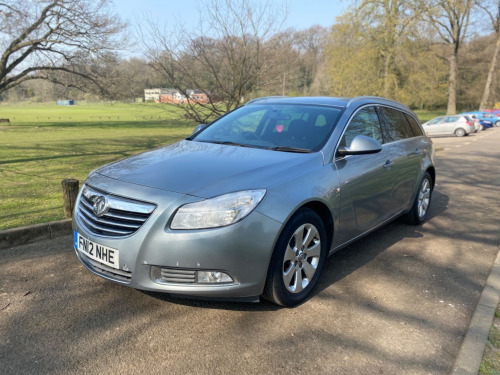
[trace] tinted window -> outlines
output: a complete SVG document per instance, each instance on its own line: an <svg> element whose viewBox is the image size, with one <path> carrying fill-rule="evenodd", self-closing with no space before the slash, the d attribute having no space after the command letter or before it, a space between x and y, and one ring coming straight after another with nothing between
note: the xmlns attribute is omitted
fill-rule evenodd
<svg viewBox="0 0 500 375"><path fill-rule="evenodd" d="M405 114L406 117L415 136L423 136L423 133L420 127L416 121L411 115Z"/></svg>
<svg viewBox="0 0 500 375"><path fill-rule="evenodd" d="M373 138L383 144L383 138L379 120L377 113L374 107L365 107L358 111L351 120L345 132L340 145L349 147L354 137L358 135L364 135Z"/></svg>
<svg viewBox="0 0 500 375"><path fill-rule="evenodd" d="M384 107L380 107L384 115L385 121L385 129L386 135L390 140L395 141L407 138L411 136L409 125L404 116L400 111L390 108Z"/></svg>

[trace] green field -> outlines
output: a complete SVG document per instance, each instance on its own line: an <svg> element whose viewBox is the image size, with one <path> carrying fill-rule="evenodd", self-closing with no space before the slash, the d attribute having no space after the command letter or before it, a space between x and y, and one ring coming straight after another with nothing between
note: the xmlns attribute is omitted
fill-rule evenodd
<svg viewBox="0 0 500 375"><path fill-rule="evenodd" d="M61 219L63 218L61 181L66 178L76 178L83 182L90 171L103 164L131 155L177 141L189 135L196 124L182 119L179 112L164 106L140 104L103 104L79 105L64 107L53 104L42 105L0 105L0 118L10 118L12 125L0 124L0 230L15 227Z"/></svg>
<svg viewBox="0 0 500 375"><path fill-rule="evenodd" d="M415 112L421 122L422 123L426 122L436 117L445 115L446 111L427 111L417 110Z"/></svg>
<svg viewBox="0 0 500 375"><path fill-rule="evenodd" d="M182 119L181 113L169 106L150 104L119 104L78 104L74 106L59 106L52 104L0 105L0 118L8 118L13 122L10 126L0 122L0 230L55 220L63 219L61 180L68 178L77 178L82 184L90 171L103 164L147 150L175 142L189 135L197 124ZM433 117L444 114L440 112L418 112L420 119L426 121Z"/></svg>

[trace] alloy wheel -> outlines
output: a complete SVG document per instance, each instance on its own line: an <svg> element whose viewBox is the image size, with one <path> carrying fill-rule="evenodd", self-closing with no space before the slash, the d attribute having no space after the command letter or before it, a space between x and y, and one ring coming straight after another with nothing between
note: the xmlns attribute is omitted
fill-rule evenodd
<svg viewBox="0 0 500 375"><path fill-rule="evenodd" d="M287 290L292 293L300 293L310 284L317 270L321 254L321 243L319 231L314 225L307 223L298 227L289 240L283 259L283 273L282 275L284 284Z"/></svg>
<svg viewBox="0 0 500 375"><path fill-rule="evenodd" d="M422 218L426 215L430 200L431 192L431 188L430 181L426 178L425 178L422 183L421 187L419 191L418 202L418 215L421 219Z"/></svg>

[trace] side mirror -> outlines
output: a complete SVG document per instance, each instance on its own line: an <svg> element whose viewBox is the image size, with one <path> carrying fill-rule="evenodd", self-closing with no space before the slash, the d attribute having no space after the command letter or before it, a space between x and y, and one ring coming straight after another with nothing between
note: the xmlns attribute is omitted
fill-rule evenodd
<svg viewBox="0 0 500 375"><path fill-rule="evenodd" d="M381 151L382 147L378 141L372 138L362 135L357 135L352 141L350 147L338 147L337 153L342 156L351 155L357 155L377 153Z"/></svg>
<svg viewBox="0 0 500 375"><path fill-rule="evenodd" d="M193 135L204 129L207 125L205 124L201 124L197 126L196 126L192 134Z"/></svg>

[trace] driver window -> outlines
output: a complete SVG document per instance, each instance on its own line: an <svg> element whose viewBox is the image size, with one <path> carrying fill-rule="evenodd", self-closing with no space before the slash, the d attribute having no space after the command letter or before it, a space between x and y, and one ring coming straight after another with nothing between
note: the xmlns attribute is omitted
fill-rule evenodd
<svg viewBox="0 0 500 375"><path fill-rule="evenodd" d="M375 107L365 107L358 111L351 120L345 132L340 144L341 146L350 147L351 143L355 136L360 135L364 135L372 138L376 140L381 144L383 143L383 138L379 120Z"/></svg>

